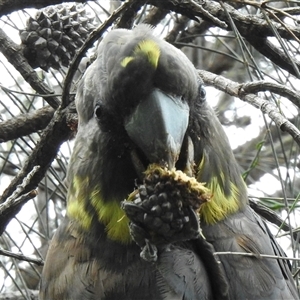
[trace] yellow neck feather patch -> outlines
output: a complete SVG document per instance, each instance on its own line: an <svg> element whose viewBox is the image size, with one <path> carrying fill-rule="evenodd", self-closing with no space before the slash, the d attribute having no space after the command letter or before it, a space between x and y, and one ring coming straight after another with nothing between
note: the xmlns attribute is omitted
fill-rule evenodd
<svg viewBox="0 0 300 300"><path fill-rule="evenodd" d="M158 62L160 55L160 49L158 45L155 41L151 40L144 40L140 42L139 42L134 50L134 56L130 56L126 57L121 61L121 66L125 68L128 64L128 63L134 60L135 56L144 55L147 57L148 61L153 68L156 69L158 64Z"/></svg>
<svg viewBox="0 0 300 300"><path fill-rule="evenodd" d="M230 187L231 193L229 196L225 196L224 191L221 186L217 177L212 177L210 181L205 184L205 185L210 191L212 195L210 201L203 204L200 209L200 220L204 220L208 224L213 224L223 219L229 215L238 211L239 207L239 199L240 195L238 190L236 186L230 181Z"/></svg>
<svg viewBox="0 0 300 300"><path fill-rule="evenodd" d="M68 216L77 220L78 220L82 227L86 230L90 228L92 220L92 216L86 211L85 200L86 198L85 193L87 190L89 183L89 178L81 179L78 177L74 177L68 196L67 211Z"/></svg>
<svg viewBox="0 0 300 300"><path fill-rule="evenodd" d="M105 225L108 238L115 241L125 244L129 244L132 240L129 231L129 220L120 206L120 201L115 200L107 201L102 200L100 189L96 188L89 191L89 179L80 179L79 177L75 177L73 181L72 187L69 193L67 211L68 216L77 220L84 230L90 230L92 223L93 216L96 215L99 222ZM87 201L91 204L95 211L87 211Z"/></svg>
<svg viewBox="0 0 300 300"><path fill-rule="evenodd" d="M91 215L87 213L84 202L80 201L69 200L68 202L67 211L68 216L72 218L77 220L80 224L84 230L89 230L91 226L92 221L92 217Z"/></svg>
<svg viewBox="0 0 300 300"><path fill-rule="evenodd" d="M100 190L96 190L91 193L91 203L95 209L98 217L98 220L106 226L107 236L111 239L124 244L129 244L132 240L129 231L129 220L125 213L121 208L120 201L115 200L111 200L106 202L104 202L101 198Z"/></svg>
<svg viewBox="0 0 300 300"><path fill-rule="evenodd" d="M232 182L230 182L230 195L226 195L223 188L225 180L224 179L224 175L221 171L219 177L213 176L210 179L205 185L210 191L212 196L209 202L204 203L201 207L199 212L200 216L200 220L204 220L208 224L213 224L224 219L229 215L233 213L237 212L240 207L241 199L240 200L241 195L237 186ZM205 158L203 157L199 166L200 173L204 166L205 162Z"/></svg>

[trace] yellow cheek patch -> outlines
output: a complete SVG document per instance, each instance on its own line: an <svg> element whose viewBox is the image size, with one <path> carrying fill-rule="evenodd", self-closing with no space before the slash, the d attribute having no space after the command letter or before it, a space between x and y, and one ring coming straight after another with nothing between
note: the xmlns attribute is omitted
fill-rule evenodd
<svg viewBox="0 0 300 300"><path fill-rule="evenodd" d="M144 40L137 44L137 45L135 49L134 50L134 56L130 56L126 57L121 61L121 66L125 68L128 64L128 63L135 59L136 56L140 56L141 54L147 57L147 59L151 66L155 69L157 68L160 55L160 49L158 45L155 41L151 40Z"/></svg>
<svg viewBox="0 0 300 300"><path fill-rule="evenodd" d="M112 200L104 202L101 198L100 191L96 189L91 195L91 203L95 209L99 221L106 226L107 236L111 239L120 242L124 244L129 244L132 240L129 231L129 220L120 206L120 202Z"/></svg>
<svg viewBox="0 0 300 300"><path fill-rule="evenodd" d="M86 210L85 204L86 202L86 193L89 182L89 178L81 179L80 178L76 176L73 180L69 193L68 198L67 212L68 216L77 220L86 231L90 228L92 221L92 217Z"/></svg>
<svg viewBox="0 0 300 300"><path fill-rule="evenodd" d="M124 244L128 244L132 241L129 230L129 220L120 206L120 201L112 199L109 201L103 201L99 187L92 189L89 184L89 178L82 179L75 175L69 192L68 199L67 213L69 217L77 220L84 230L88 231L91 227L94 216L101 223L105 225L108 238ZM88 206L90 210L87 210Z"/></svg>
<svg viewBox="0 0 300 300"><path fill-rule="evenodd" d="M209 202L204 203L201 207L199 212L200 216L200 220L204 220L208 224L213 224L224 219L229 215L238 211L239 207L240 199L241 195L237 187L234 183L230 182L230 195L226 195L223 188L225 180L224 179L224 174L221 173L219 177L213 176L207 181L205 185L210 191L212 196ZM205 166L205 158L203 157L200 163L199 168L200 172Z"/></svg>
<svg viewBox="0 0 300 300"><path fill-rule="evenodd" d="M200 220L204 220L208 224L213 224L223 219L227 216L238 211L239 207L239 199L240 195L238 189L231 181L230 186L231 194L228 196L225 195L222 187L221 186L217 177L212 177L209 182L207 182L205 186L211 191L212 196L209 202L203 204L200 209Z"/></svg>
<svg viewBox="0 0 300 300"><path fill-rule="evenodd" d="M92 220L92 216L91 216L87 213L83 202L78 201L74 201L70 200L68 204L67 211L68 216L72 218L77 220L83 228L85 230L89 230L91 226Z"/></svg>

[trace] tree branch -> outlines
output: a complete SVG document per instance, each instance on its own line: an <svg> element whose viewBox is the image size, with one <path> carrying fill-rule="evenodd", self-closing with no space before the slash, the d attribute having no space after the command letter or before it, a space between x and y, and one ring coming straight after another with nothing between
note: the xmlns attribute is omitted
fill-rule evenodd
<svg viewBox="0 0 300 300"><path fill-rule="evenodd" d="M155 6L174 11L181 14L185 15L194 20L197 20L196 17L200 17L216 26L223 28L227 28L227 30L231 30L230 23L225 11L222 7L220 3L213 1L203 1L203 5L200 5L191 0L187 1L171 0L158 1L156 0L149 0L149 3ZM263 37L274 36L274 33L266 20L256 15L242 13L227 3L225 1L224 6L236 25L242 35L249 35ZM284 28L280 23L274 22L273 23L281 37L287 39L294 39L291 32L298 38L300 38L300 28L292 25L287 24ZM205 11L218 20L216 21L203 12Z"/></svg>
<svg viewBox="0 0 300 300"><path fill-rule="evenodd" d="M2 122L0 124L0 143L19 138L20 137L25 136L43 129L48 125L52 118L54 114L54 110L51 106L47 106L27 114L23 114Z"/></svg>
<svg viewBox="0 0 300 300"><path fill-rule="evenodd" d="M200 17L223 29L227 28L227 24L217 16L214 11L211 11L210 6L205 5L201 5L192 0L185 1L175 0L168 0L162 1L152 0L148 0L149 3L160 8L173 11L180 14L184 15L195 21L199 21L198 17ZM210 0L204 3L204 4L209 2L210 4Z"/></svg>
<svg viewBox="0 0 300 300"><path fill-rule="evenodd" d="M124 11L116 25L117 28L125 28L129 29L133 27L134 21L137 14L137 13L145 3L148 0L135 0L130 6L129 8L128 8Z"/></svg>
<svg viewBox="0 0 300 300"><path fill-rule="evenodd" d="M157 7L152 7L150 11L143 21L143 23L149 24L153 26L157 26L166 16L169 12L169 10L162 9Z"/></svg>
<svg viewBox="0 0 300 300"><path fill-rule="evenodd" d="M67 123L67 109L55 111L56 112L51 122L43 133L37 145L23 167L11 182L2 195L0 199L0 203L4 203L7 198L14 192L16 188L36 165L40 166L39 170L34 175L24 189L23 193L26 193L37 187L42 178L44 177L45 173L50 166L58 151L61 144L67 140L71 136L72 132ZM18 213L22 206L22 204L18 205L8 214L6 218L0 218L0 235L2 234L10 220L13 217Z"/></svg>
<svg viewBox="0 0 300 300"><path fill-rule="evenodd" d="M274 29L279 34L281 38L292 40L296 38L300 39L300 28L286 23L283 25L279 22L272 20L266 21L263 15L260 16L242 13L227 3L222 4L212 1L206 1L201 5L196 6L193 0L181 2L178 0L156 2L156 0L148 0L151 4L164 9L168 9L187 16L193 20L197 20L196 17L200 17L204 20L215 26L229 30L232 30L229 18L231 18L242 36L259 52L264 55L276 64L297 77L298 77L297 70L295 70L295 66L300 69L300 62L294 58L287 57L284 52L267 40L267 37L274 37ZM272 26L268 23L272 21Z"/></svg>
<svg viewBox="0 0 300 300"><path fill-rule="evenodd" d="M262 17L250 14L246 15L246 14L240 12L227 3L224 3L224 6L227 11L242 35L245 36L252 36L263 37L274 36L274 33L268 22ZM294 38L291 34L291 31L296 37L300 38L300 28L295 26L286 24L286 27L283 27L280 23L272 22L273 26L274 26L281 37L290 40L294 40ZM218 2L207 1L203 6L208 10L214 15L226 22L230 29L230 23L222 6Z"/></svg>
<svg viewBox="0 0 300 300"><path fill-rule="evenodd" d="M300 131L278 111L277 107L273 104L268 101L258 97L254 94L246 94L243 88L244 84L240 84L236 82L230 80L224 77L216 75L207 71L199 70L198 73L200 77L201 77L205 84L211 85L220 90L232 96L239 98L244 101L259 109L264 113L268 115L282 131L286 131L290 134L300 147Z"/></svg>
<svg viewBox="0 0 300 300"><path fill-rule="evenodd" d="M264 91L269 91L275 93L279 95L287 98L299 108L300 108L300 92L298 91L294 91L288 88L284 85L278 84L272 82L262 81L256 81L254 82L250 82L243 84L243 92L246 93L256 93Z"/></svg>

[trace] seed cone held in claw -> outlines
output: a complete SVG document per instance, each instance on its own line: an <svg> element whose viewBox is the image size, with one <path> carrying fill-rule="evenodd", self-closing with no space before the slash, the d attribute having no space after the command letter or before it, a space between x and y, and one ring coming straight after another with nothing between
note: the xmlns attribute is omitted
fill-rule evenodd
<svg viewBox="0 0 300 300"><path fill-rule="evenodd" d="M202 204L210 200L211 195L209 190L203 184L198 182L195 178L188 176L181 171L177 170L169 170L157 165L150 165L145 173L144 182L129 196L128 200L123 203L123 207L130 220L135 223L152 232L152 235L164 237L167 241L175 241L187 239L195 237L199 234L199 225L198 218L196 214L199 210Z"/></svg>
<svg viewBox="0 0 300 300"><path fill-rule="evenodd" d="M206 202L210 200L211 197L210 190L204 186L204 184L197 181L196 178L188 176L180 170L169 170L158 165L153 164L148 167L145 173L145 183L147 186L156 184L160 183L165 185L166 189L171 192L171 196L179 192L184 205L189 205L196 211L198 211L201 205ZM161 188L158 184L157 189Z"/></svg>

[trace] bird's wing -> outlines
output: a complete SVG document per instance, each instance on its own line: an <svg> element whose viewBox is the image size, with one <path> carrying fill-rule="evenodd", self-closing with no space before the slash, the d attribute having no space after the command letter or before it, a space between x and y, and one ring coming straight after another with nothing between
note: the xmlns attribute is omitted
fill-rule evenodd
<svg viewBox="0 0 300 300"><path fill-rule="evenodd" d="M47 255L40 287L40 299L98 299L104 296L101 286L101 281L113 280L104 272L102 272L100 281L99 274L100 265L98 260L91 260L93 249L87 248L83 242L84 235L79 231L66 219L56 232L51 242ZM98 285L95 284L97 281Z"/></svg>
<svg viewBox="0 0 300 300"><path fill-rule="evenodd" d="M271 258L260 258L259 254L277 255L282 252L272 236L261 218L254 213L251 208L247 206L244 211L237 213L214 225L204 225L203 232L209 242L211 242L217 252L233 252L252 253L258 256L254 257L231 254L219 255L221 261L224 267L230 287L230 294L233 299L298 299L297 293L291 279L287 264Z"/></svg>

